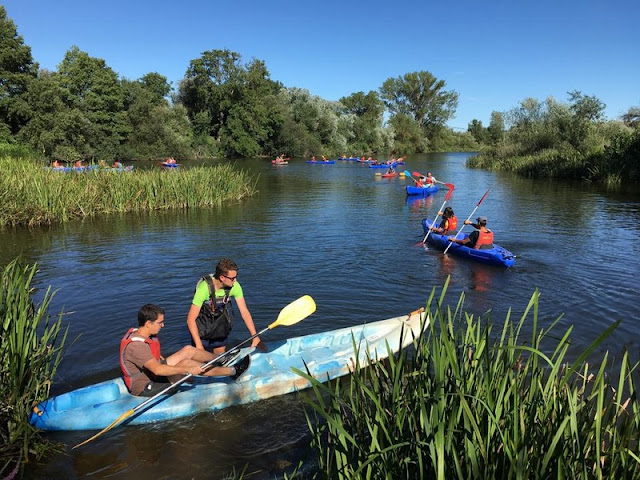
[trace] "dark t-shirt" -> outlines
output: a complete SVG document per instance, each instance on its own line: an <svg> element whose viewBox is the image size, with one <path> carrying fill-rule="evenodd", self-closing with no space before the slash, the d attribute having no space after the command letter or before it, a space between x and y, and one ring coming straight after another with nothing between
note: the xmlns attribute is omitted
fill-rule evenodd
<svg viewBox="0 0 640 480"><path fill-rule="evenodd" d="M154 358L152 354L150 346L146 343L138 341L132 341L126 348L123 355L123 359L127 370L131 373L132 377L131 393L134 395L139 395L147 384L152 380L152 374L144 368L144 364L149 360Z"/></svg>

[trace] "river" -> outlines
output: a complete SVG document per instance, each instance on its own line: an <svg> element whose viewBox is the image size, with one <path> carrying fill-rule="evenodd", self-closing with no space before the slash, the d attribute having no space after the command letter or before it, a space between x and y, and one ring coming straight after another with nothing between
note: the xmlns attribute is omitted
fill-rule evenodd
<svg viewBox="0 0 640 480"><path fill-rule="evenodd" d="M145 303L158 303L166 309L166 325L162 332L163 352L171 352L188 342L185 319L197 278L211 271L219 258L228 257L239 263L239 278L258 329L265 328L285 305L304 294L312 295L318 306L315 314L297 325L275 329L264 336L265 342L401 315L424 305L433 287L440 291L447 276L452 277L447 298L452 307L464 291L466 311L502 322L510 307L513 318L519 318L535 288L541 289L540 324L546 327L561 314L557 335L573 325L574 352L583 348L617 318L623 323L594 355L596 361L607 348L617 360L626 346L637 359L640 328L637 274L640 269L640 197L639 193L610 194L584 183L537 180L465 168L466 153L411 155L402 170L432 172L436 178L456 185L450 202L460 221L465 220L488 189L492 189L474 216L485 215L498 243L518 255L515 266L509 269L481 265L422 247L421 218L432 217L444 200L444 191L425 199L405 199L404 187L410 180L377 178L371 168L352 162L338 162L334 165L309 165L298 159L287 166L273 167L267 160L247 159L237 164L257 177L258 192L253 198L218 209L119 215L78 221L59 227L0 230L3 264L21 252L28 261L38 261L37 286L57 289L50 311L64 310L71 337L52 392L56 394L118 375L118 347L123 333L136 323L137 310ZM271 478L303 455L309 438L301 400L296 394L152 426L122 426L80 449L53 455L43 465L28 465L26 478L135 478L139 480L166 478L221 478L247 464L251 478ZM47 437L72 446L89 436L89 432L62 432ZM239 320L231 334L237 342L245 339L247 331Z"/></svg>

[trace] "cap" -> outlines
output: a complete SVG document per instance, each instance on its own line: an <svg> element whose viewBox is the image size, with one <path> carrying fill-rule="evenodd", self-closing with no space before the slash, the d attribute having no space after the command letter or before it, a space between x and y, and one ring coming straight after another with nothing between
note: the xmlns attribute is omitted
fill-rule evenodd
<svg viewBox="0 0 640 480"><path fill-rule="evenodd" d="M481 224L486 224L487 222L487 218L484 216L480 216L477 218L477 222Z"/></svg>

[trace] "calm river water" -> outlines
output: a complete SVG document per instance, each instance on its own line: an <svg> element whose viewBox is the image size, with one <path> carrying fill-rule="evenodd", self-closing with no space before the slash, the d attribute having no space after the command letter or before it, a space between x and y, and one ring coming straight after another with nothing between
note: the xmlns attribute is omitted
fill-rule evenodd
<svg viewBox="0 0 640 480"><path fill-rule="evenodd" d="M138 307L151 301L166 309L166 326L162 332L163 352L170 353L188 341L185 320L196 280L224 256L239 263L239 279L259 330L273 321L282 307L305 293L315 297L317 313L293 327L275 329L263 338L268 341L401 315L424 305L433 286L439 291L448 275L452 277L447 300L454 306L463 291L467 311L484 316L490 309L495 320L502 323L509 308L518 319L536 287L541 291L540 323L547 325L564 312L558 334L572 325L575 349L584 347L617 318L625 319L604 346L618 358L626 346L637 359L640 329L637 273L640 269L640 196L637 192L613 195L580 183L533 180L465 168L466 154L433 154L408 157L405 169L432 173L440 180L456 184L451 203L460 221L468 216L489 187L491 191L476 213L487 216L497 242L517 254L516 264L511 270L481 265L417 245L422 237L421 218L432 217L444 200L444 191L425 199L406 200L403 188L410 180L375 178L373 169L351 162L310 166L299 159L284 167L274 167L265 160L245 160L238 164L258 177L256 197L215 210L113 216L51 228L0 231L2 263L21 253L39 264L38 286L58 289L51 311L65 310L71 338L52 393L56 394L118 375L118 341L129 326L135 326ZM85 447L50 457L44 465L31 465L26 472L28 478L108 478L165 479L218 478L247 464L251 478L270 478L303 455L309 436L299 395L290 395L218 412L150 426L119 427ZM88 437L89 432L50 433L50 438L71 446ZM238 342L246 337L246 330L239 320L232 334Z"/></svg>

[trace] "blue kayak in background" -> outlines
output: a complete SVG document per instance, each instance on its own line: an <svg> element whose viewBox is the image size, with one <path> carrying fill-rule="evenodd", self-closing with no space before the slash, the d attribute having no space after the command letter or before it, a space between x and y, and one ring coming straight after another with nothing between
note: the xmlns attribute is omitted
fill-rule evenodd
<svg viewBox="0 0 640 480"><path fill-rule="evenodd" d="M512 267L515 263L515 255L504 248L494 243L494 248L490 249L473 249L453 242L447 253L470 259L482 263L506 267ZM451 242L448 241L448 236L452 236L456 235L440 235L432 231L427 238L427 244L444 251ZM422 222L424 234L426 235L433 221L432 219L423 219ZM457 239L463 239L469 236L463 232L458 235Z"/></svg>
<svg viewBox="0 0 640 480"><path fill-rule="evenodd" d="M306 372L322 382L349 374L355 366L354 344L359 354L360 366L368 365L367 358L381 360L409 345L422 334L428 323L423 312L412 312L411 314L371 323L287 339L283 341L270 343L271 351L264 353L244 348L238 358L251 353L251 367L236 381L223 377L193 377L191 383L185 382L150 404L128 419L124 424L145 424L180 418L206 411L216 411L234 405L244 404L308 388L312 385L307 379L294 372L293 368ZM148 398L130 395L121 378L115 378L53 397L39 404L30 415L30 423L41 430L88 430L105 428L127 411L144 402Z"/></svg>
<svg viewBox="0 0 640 480"><path fill-rule="evenodd" d="M406 186L406 191L407 195L419 195L426 196L438 192L439 189L437 185L433 185L425 187L410 186L410 185Z"/></svg>

